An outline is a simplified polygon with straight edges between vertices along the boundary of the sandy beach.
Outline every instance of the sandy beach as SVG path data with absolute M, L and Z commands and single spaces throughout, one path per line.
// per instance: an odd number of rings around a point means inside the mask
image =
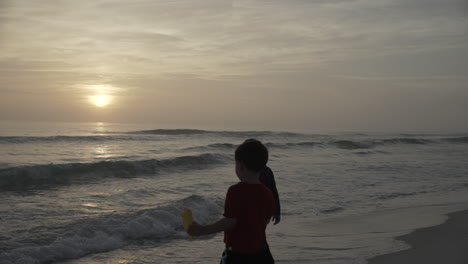
M 368 264 L 411 264 L 423 263 L 428 264 L 434 263 L 435 264 L 464 264 L 468 263 L 468 210 L 448 214 L 448 220 L 443 224 L 431 227 L 419 229 L 409 234 L 396 238 L 409 244 L 412 248 L 402 251 L 379 256 L 369 260 Z

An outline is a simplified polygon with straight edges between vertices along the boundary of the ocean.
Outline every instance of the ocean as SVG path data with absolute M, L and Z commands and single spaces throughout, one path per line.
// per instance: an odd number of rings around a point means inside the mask
M 238 181 L 234 169 L 234 149 L 247 138 L 256 138 L 265 143 L 270 152 L 269 165 L 274 172 L 281 202 L 282 214 L 281 223 L 267 227 L 267 238 L 277 263 L 320 263 L 333 264 L 366 263 L 366 258 L 406 248 L 405 244 L 393 238 L 416 229 L 441 223 L 446 213 L 468 208 L 468 134 L 327 133 L 321 134 L 296 133 L 288 131 L 222 131 L 198 129 L 164 129 L 154 125 L 94 123 L 28 123 L 0 122 L 0 263 L 67 263 L 218 263 L 224 246 L 222 233 L 190 240 L 183 230 L 179 213 L 186 207 L 192 209 L 196 222 L 207 223 L 218 219 L 222 216 L 225 191 Z

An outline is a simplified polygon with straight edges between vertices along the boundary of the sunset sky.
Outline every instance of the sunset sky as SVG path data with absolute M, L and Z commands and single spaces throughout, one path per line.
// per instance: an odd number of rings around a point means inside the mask
M 240 129 L 255 130 L 262 129 L 300 131 L 381 131 L 468 132 L 468 0 L 253 0 L 249 1 L 199 0 L 94 0 L 90 1 L 62 0 L 0 0 L 0 120 L 92 122 L 140 122 L 191 128 Z

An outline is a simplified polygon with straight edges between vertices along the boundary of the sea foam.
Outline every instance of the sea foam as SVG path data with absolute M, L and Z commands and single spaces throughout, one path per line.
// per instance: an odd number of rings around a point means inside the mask
M 35 238 L 32 242 L 27 231 L 5 242 L 17 244 L 24 240 L 29 244 L 37 245 L 22 247 L 0 254 L 0 264 L 35 263 L 44 263 L 81 257 L 88 254 L 115 250 L 138 240 L 145 239 L 164 241 L 168 241 L 172 239 L 189 237 L 183 231 L 181 219 L 179 215 L 183 208 L 192 208 L 195 221 L 202 223 L 206 223 L 215 219 L 221 215 L 222 202 L 217 198 L 193 195 L 186 198 L 161 207 L 136 212 L 128 214 L 112 214 L 90 219 L 83 219 L 64 227 L 50 228 L 48 237 Z M 53 241 L 50 243 L 42 244 L 44 241 Z

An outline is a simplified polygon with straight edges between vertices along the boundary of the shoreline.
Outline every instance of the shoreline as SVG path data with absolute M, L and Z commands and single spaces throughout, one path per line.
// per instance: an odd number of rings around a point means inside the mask
M 453 264 L 464 264 L 468 263 L 468 209 L 447 214 L 448 218 L 444 223 L 435 226 L 418 229 L 406 235 L 396 237 L 397 240 L 403 241 L 412 247 L 405 250 L 382 255 L 368 259 L 368 264 L 416 264 L 420 263 L 429 264 L 438 264 L 442 263 Z

